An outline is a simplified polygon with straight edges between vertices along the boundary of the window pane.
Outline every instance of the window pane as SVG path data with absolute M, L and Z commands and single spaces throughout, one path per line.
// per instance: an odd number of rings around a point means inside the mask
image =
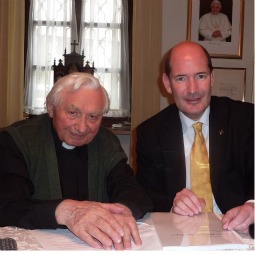
M 91 0 L 86 0 L 85 3 L 84 21 L 89 23 L 92 21 L 98 23 L 120 23 L 121 21 L 121 0 L 93 0 L 93 4 Z
M 83 36 L 84 36 L 84 42 L 86 46 L 84 50 L 85 54 L 89 54 L 91 59 L 96 63 L 97 69 L 102 69 L 100 70 L 107 68 L 109 72 L 112 67 L 118 67 L 118 69 L 114 70 L 119 72 L 120 62 L 120 30 L 116 29 L 112 30 L 113 29 L 97 28 L 85 28 Z
M 28 40 L 29 40 L 28 47 L 28 51 L 30 54 L 27 59 L 26 70 L 25 104 L 26 108 L 43 107 L 45 102 L 46 96 L 53 85 L 53 74 L 52 67 L 55 58 L 57 64 L 59 59 L 63 59 L 64 50 L 71 51 L 71 44 L 72 6 L 72 0 L 31 0 L 32 14 L 29 18 L 29 24 L 30 24 Z
M 63 59 L 63 55 L 66 44 L 70 47 L 71 39 L 71 34 L 70 27 L 65 27 L 43 26 L 35 26 L 33 36 L 33 46 L 35 50 L 33 56 L 33 65 L 46 66 L 44 65 L 51 66 L 53 62 L 54 57 L 56 60 Z
M 87 59 L 94 62 L 96 70 L 95 75 L 106 89 L 110 97 L 111 100 L 110 109 L 120 109 L 120 91 L 121 55 L 121 0 L 85 0 L 85 6 L 83 20 L 82 48 Z
M 35 0 L 34 3 L 33 10 L 34 20 L 41 21 L 71 21 L 71 0 Z

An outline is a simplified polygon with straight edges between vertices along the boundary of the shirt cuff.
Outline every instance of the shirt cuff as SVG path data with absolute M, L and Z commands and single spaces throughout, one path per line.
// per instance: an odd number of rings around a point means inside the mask
M 255 204 L 255 200 L 249 200 L 244 203 L 251 203 Z

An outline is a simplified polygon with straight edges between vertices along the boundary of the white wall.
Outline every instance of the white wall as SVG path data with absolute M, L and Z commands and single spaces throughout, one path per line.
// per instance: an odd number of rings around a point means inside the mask
M 242 59 L 227 59 L 213 58 L 212 61 L 213 65 L 219 67 L 242 68 L 246 68 L 246 80 L 245 101 L 249 102 L 253 102 L 254 76 L 254 0 L 244 0 L 244 18 L 243 41 L 243 50 Z M 162 56 L 174 45 L 179 42 L 187 39 L 187 28 L 188 6 L 188 0 L 162 0 L 163 6 L 162 45 Z M 162 96 L 161 99 L 161 109 L 165 108 L 169 103 L 166 97 Z

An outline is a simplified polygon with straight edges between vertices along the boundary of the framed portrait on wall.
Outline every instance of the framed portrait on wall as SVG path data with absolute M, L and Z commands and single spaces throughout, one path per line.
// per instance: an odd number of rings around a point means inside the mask
M 187 39 L 193 41 L 197 42 L 205 47 L 210 54 L 211 57 L 218 58 L 242 58 L 243 25 L 244 11 L 244 0 L 188 0 L 188 12 Z

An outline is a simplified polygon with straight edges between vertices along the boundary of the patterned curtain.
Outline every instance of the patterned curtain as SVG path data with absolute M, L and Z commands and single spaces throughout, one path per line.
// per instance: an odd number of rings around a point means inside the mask
M 31 113 L 38 114 L 44 111 L 45 105 L 45 99 L 53 84 L 53 72 L 51 67 L 54 63 L 54 59 L 63 59 L 63 55 L 65 48 L 69 53 L 71 49 L 70 41 L 77 40 L 77 30 L 74 5 L 74 0 L 31 0 L 29 19 L 28 44 L 27 58 L 25 78 L 25 111 Z
M 95 75 L 101 82 L 108 92 L 111 102 L 110 107 L 111 109 L 108 115 L 114 117 L 128 116 L 130 109 L 130 96 L 128 46 L 128 0 L 82 0 L 81 30 L 80 32 L 81 50 L 84 50 L 84 53 L 87 59 L 94 62 L 96 69 Z

